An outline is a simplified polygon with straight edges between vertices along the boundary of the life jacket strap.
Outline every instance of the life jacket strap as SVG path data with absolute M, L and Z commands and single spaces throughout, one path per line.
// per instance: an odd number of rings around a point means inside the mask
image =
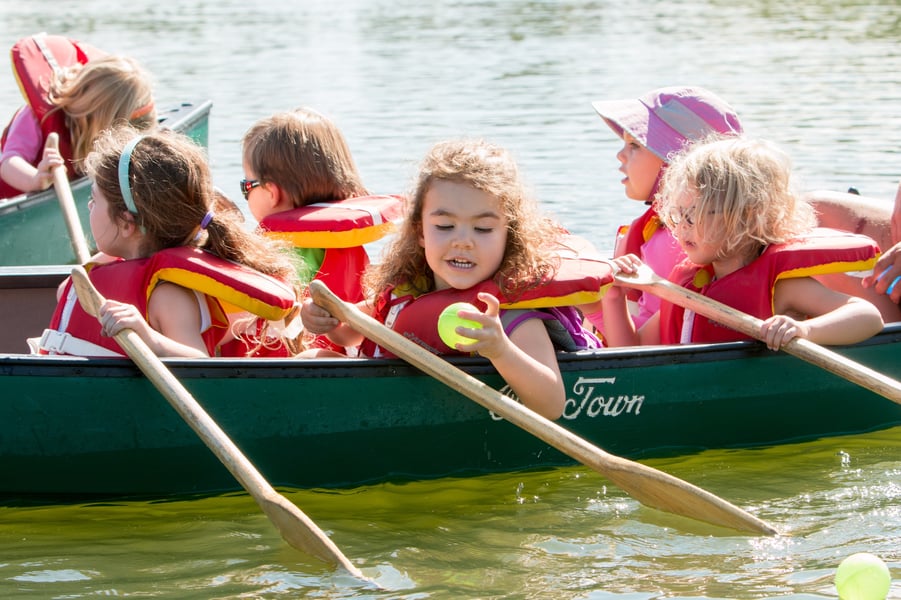
M 37 342 L 37 348 L 50 354 L 61 354 L 90 357 L 122 357 L 125 356 L 88 341 L 75 337 L 68 333 L 46 328 Z M 29 345 L 34 350 L 32 342 L 35 338 L 29 338 Z

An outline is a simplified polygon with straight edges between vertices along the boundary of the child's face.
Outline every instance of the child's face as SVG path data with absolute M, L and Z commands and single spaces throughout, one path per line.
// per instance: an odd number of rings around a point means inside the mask
M 497 198 L 468 184 L 442 180 L 433 182 L 424 197 L 422 212 L 423 232 L 419 242 L 425 251 L 426 261 L 434 273 L 436 289 L 466 289 L 493 277 L 501 265 L 505 254 L 507 235 L 507 220 L 500 208 L 500 203 Z
M 249 191 L 247 190 L 245 197 L 249 210 L 252 215 L 258 222 L 270 215 L 285 210 L 279 203 L 278 198 L 274 197 L 273 191 L 275 187 L 271 184 L 266 184 L 254 185 L 259 183 L 258 177 L 245 160 L 243 161 L 244 181 L 248 182 Z M 242 192 L 247 189 L 245 186 Z M 293 208 L 292 205 L 287 208 Z
M 625 192 L 628 198 L 643 201 L 648 201 L 659 173 L 664 163 L 660 158 L 639 142 L 632 136 L 624 132 L 623 139 L 624 143 L 623 147 L 616 155 L 621 164 L 620 171 L 626 175 L 621 181 L 625 187 Z
M 710 228 L 716 228 L 717 217 L 715 213 L 705 215 L 704 219 L 699 219 L 697 212 L 697 194 L 685 192 L 671 208 L 667 223 L 689 260 L 698 265 L 707 265 L 716 262 L 718 252 L 723 244 L 716 241 L 717 237 L 706 235 Z

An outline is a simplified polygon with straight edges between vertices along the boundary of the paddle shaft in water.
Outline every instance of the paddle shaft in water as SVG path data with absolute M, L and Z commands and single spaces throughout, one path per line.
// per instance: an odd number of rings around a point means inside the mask
M 651 507 L 713 524 L 751 533 L 771 535 L 777 533 L 775 529 L 758 518 L 712 494 L 677 478 L 636 462 L 609 454 L 569 431 L 497 391 L 387 327 L 336 296 L 320 281 L 315 281 L 309 286 L 314 300 L 338 318 L 365 336 L 484 407 L 503 417 L 608 478 L 641 503 Z
M 287 542 L 295 548 L 336 566 L 340 566 L 356 577 L 371 583 L 307 515 L 273 488 L 162 362 L 133 329 L 125 329 L 115 334 L 115 339 L 146 376 L 254 499 Z M 73 269 L 72 276 L 79 300 L 85 311 L 98 318 L 100 307 L 105 300 L 94 287 L 83 268 L 79 266 Z
M 64 166 L 53 167 L 52 173 L 54 185 L 58 199 L 66 224 L 75 257 L 79 263 L 84 264 L 90 260 L 91 256 L 86 242 L 86 238 L 78 215 L 75 201 Z M 54 132 L 49 135 L 46 143 L 48 147 L 58 149 L 58 134 Z
M 626 287 L 635 288 L 654 295 L 714 320 L 755 339 L 762 340 L 761 332 L 762 320 L 678 285 L 655 274 L 647 265 L 642 265 L 637 273 L 631 274 L 620 273 L 615 276 L 617 283 Z M 784 351 L 846 379 L 901 405 L 901 383 L 854 361 L 803 338 L 794 338 L 782 347 Z

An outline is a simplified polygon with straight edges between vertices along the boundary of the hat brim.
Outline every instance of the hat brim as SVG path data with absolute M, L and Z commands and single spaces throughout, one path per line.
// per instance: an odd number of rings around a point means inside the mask
M 674 152 L 680 150 L 685 140 L 681 135 L 652 113 L 651 109 L 638 98 L 628 100 L 602 101 L 592 102 L 592 106 L 614 132 L 622 139 L 624 131 L 634 138 L 665 162 L 669 162 L 670 155 Z
M 599 115 L 616 134 L 622 139 L 624 131 L 647 147 L 647 136 L 650 114 L 649 109 L 637 99 L 629 99 L 627 100 L 599 101 L 592 102 L 592 106 Z

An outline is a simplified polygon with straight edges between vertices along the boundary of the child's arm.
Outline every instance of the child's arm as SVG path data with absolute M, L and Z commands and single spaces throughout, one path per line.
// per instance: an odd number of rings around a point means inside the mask
M 58 149 L 45 145 L 42 152 L 41 159 L 36 168 L 21 155 L 16 153 L 4 158 L 0 166 L 0 178 L 13 187 L 28 192 L 47 189 L 53 182 L 52 172 L 55 167 L 64 165 L 64 161 Z
M 491 294 L 479 293 L 478 298 L 487 305 L 485 313 L 461 311 L 459 316 L 481 323 L 482 329 L 462 328 L 461 333 L 478 341 L 471 344 L 460 345 L 459 349 L 477 353 L 489 360 L 524 405 L 545 417 L 552 420 L 560 417 L 566 400 L 563 382 L 557 362 L 555 350 L 541 319 L 528 319 L 518 325 L 509 338 L 505 333 L 499 317 L 499 301 Z
M 102 334 L 111 337 L 125 328 L 134 330 L 158 357 L 209 357 L 206 346 L 200 332 L 201 318 L 197 298 L 193 291 L 171 283 L 161 283 L 154 289 L 148 302 L 148 320 L 144 319 L 135 306 L 108 299 L 100 308 Z
M 765 320 L 761 329 L 762 337 L 770 349 L 778 349 L 795 337 L 803 337 L 817 344 L 830 345 L 852 344 L 867 339 L 883 329 L 883 320 L 877 308 L 865 300 L 840 293 L 825 287 L 813 278 L 804 277 L 781 280 L 775 285 L 774 300 L 775 316 Z M 806 320 L 797 320 L 787 315 L 810 315 Z
M 319 335 L 325 334 L 330 341 L 340 346 L 349 347 L 358 345 L 363 342 L 364 336 L 346 324 L 334 317 L 324 308 L 314 303 L 312 299 L 308 298 L 303 302 L 300 313 L 304 329 L 311 333 Z M 366 314 L 371 314 L 372 308 L 366 300 L 357 303 L 356 307 Z

